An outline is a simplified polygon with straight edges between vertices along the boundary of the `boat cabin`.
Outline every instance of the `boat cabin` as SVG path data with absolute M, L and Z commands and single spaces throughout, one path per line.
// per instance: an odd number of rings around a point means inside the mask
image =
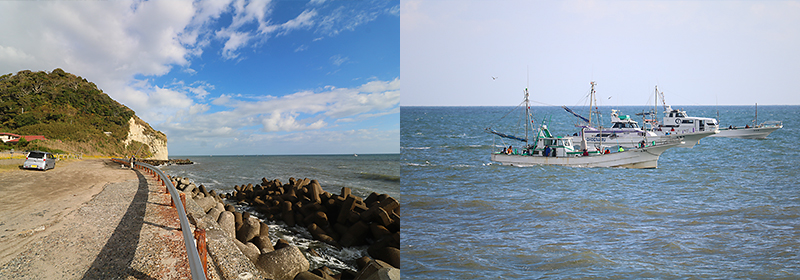
M 671 106 L 667 105 L 664 112 L 663 122 L 658 126 L 657 130 L 668 132 L 677 132 L 686 133 L 708 131 L 714 131 L 719 129 L 717 120 L 712 118 L 694 117 L 688 116 L 685 111 L 671 108 Z
M 577 153 L 573 145 L 572 139 L 568 137 L 540 137 L 537 141 L 535 148 L 533 151 L 533 155 L 538 156 L 561 157 L 572 156 Z
M 624 115 L 620 116 L 617 110 L 612 109 L 611 118 L 612 125 L 612 129 L 638 129 L 640 128 L 637 122 L 632 120 L 628 115 Z

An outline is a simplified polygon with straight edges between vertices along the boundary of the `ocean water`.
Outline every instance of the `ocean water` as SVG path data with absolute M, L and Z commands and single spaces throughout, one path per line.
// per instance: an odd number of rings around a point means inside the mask
M 491 164 L 489 154 L 503 146 L 517 145 L 521 142 L 504 142 L 483 130 L 490 125 L 497 130 L 524 136 L 524 132 L 510 130 L 520 122 L 515 114 L 506 115 L 514 107 L 401 107 L 401 184 L 403 203 L 403 239 L 401 243 L 403 279 L 517 279 L 560 278 L 669 279 L 701 278 L 800 279 L 800 170 L 800 149 L 797 144 L 800 133 L 800 106 L 758 106 L 758 121 L 781 120 L 785 126 L 764 140 L 704 138 L 693 149 L 673 148 L 661 155 L 657 169 L 582 168 L 550 166 L 516 167 Z M 719 118 L 723 126 L 749 124 L 754 114 L 754 106 L 682 106 L 690 116 Z M 536 124 L 547 118 L 550 131 L 557 135 L 570 135 L 577 131 L 574 117 L 557 107 L 533 107 Z M 650 107 L 615 107 L 632 116 Z M 599 107 L 608 125 L 611 107 Z M 580 113 L 589 109 L 571 108 Z
M 286 183 L 290 177 L 316 179 L 324 190 L 338 195 L 343 187 L 351 188 L 353 194 L 366 198 L 372 192 L 388 194 L 403 203 L 400 193 L 400 177 L 399 154 L 381 155 L 324 155 L 302 156 L 190 156 L 186 157 L 176 156 L 170 158 L 190 159 L 195 164 L 163 166 L 159 168 L 169 175 L 188 178 L 197 184 L 206 186 L 208 190 L 215 190 L 219 193 L 231 193 L 235 185 L 260 184 L 262 178 L 279 179 Z M 274 243 L 278 238 L 285 239 L 302 250 L 314 269 L 324 265 L 336 271 L 346 270 L 357 271 L 355 260 L 367 254 L 367 246 L 339 249 L 313 239 L 306 229 L 299 226 L 289 227 L 281 221 L 271 221 L 262 219 L 270 228 L 270 237 Z M 240 205 L 236 207 L 240 211 L 247 211 L 257 217 L 261 216 L 249 207 Z M 310 255 L 307 249 L 313 249 L 319 253 L 319 257 Z
M 226 192 L 232 192 L 235 185 L 260 184 L 262 178 L 273 179 L 279 179 L 283 182 L 288 182 L 289 177 L 317 179 L 324 190 L 333 193 L 340 193 L 342 187 L 350 187 L 354 194 L 364 197 L 368 196 L 371 192 L 385 193 L 397 198 L 400 192 L 398 187 L 400 179 L 399 154 L 386 154 L 384 155 L 309 155 L 289 156 L 191 156 L 185 157 L 175 156 L 171 158 L 189 159 L 195 163 L 191 165 L 173 165 L 160 168 L 168 174 L 193 179 L 198 185 L 203 184 L 208 188 Z

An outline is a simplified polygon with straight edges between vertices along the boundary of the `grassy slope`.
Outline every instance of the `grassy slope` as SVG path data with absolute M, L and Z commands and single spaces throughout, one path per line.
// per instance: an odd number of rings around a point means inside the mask
M 10 132 L 23 135 L 44 135 L 49 141 L 35 141 L 17 146 L 0 144 L 0 150 L 10 149 L 23 150 L 36 149 L 67 152 L 68 153 L 113 156 L 124 156 L 133 153 L 142 143 L 135 143 L 126 147 L 122 142 L 128 135 L 128 120 L 136 114 L 130 109 L 112 99 L 94 84 L 81 77 L 56 69 L 49 73 L 43 72 L 21 71 L 17 73 L 0 76 L 0 132 Z M 112 132 L 108 136 L 103 132 Z

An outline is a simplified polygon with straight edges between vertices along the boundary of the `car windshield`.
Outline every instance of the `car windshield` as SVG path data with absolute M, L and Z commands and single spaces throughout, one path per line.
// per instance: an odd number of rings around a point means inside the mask
M 31 152 L 30 154 L 29 152 L 28 158 L 44 158 L 45 154 L 46 153 L 38 152 Z

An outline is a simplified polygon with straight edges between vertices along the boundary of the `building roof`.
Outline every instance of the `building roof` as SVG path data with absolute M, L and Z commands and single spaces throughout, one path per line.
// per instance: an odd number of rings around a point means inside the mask
M 21 135 L 11 134 L 9 132 L 9 134 L 17 137 L 17 139 L 13 139 L 6 142 L 9 143 L 16 143 L 20 140 L 18 139 L 25 139 L 26 141 L 41 140 L 48 140 L 42 135 L 27 135 L 19 136 Z

